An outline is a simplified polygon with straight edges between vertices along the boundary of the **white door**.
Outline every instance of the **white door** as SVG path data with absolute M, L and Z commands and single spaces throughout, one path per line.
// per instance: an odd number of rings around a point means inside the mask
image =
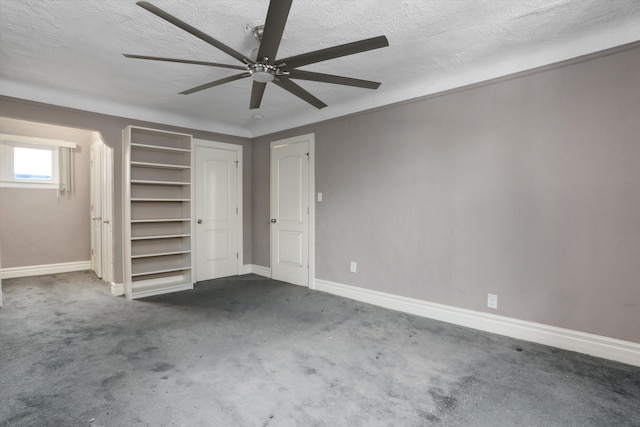
M 102 197 L 102 148 L 100 143 L 92 143 L 90 149 L 90 204 L 91 226 L 91 263 L 92 269 L 100 279 L 102 275 L 102 205 L 101 201 Z
M 113 282 L 113 158 L 113 149 L 105 144 L 96 132 L 90 148 L 90 204 L 91 226 L 91 261 L 92 269 L 98 277 L 108 282 Z
M 113 282 L 113 186 L 113 149 L 102 143 L 102 163 L 101 186 L 101 194 L 102 208 L 101 212 L 102 220 L 102 244 L 101 253 L 102 277 L 104 281 Z
M 310 150 L 312 143 L 313 135 L 306 135 L 271 143 L 271 181 L 270 185 L 271 205 L 271 268 L 272 278 L 294 284 L 305 286 L 309 286 L 310 260 L 309 256 L 310 240 Z
M 195 234 L 196 240 L 196 280 L 200 281 L 229 276 L 238 274 L 239 253 L 238 242 L 239 229 L 238 178 L 238 151 L 196 146 L 195 151 L 195 169 L 196 180 L 195 184 L 196 200 L 195 210 L 196 214 Z

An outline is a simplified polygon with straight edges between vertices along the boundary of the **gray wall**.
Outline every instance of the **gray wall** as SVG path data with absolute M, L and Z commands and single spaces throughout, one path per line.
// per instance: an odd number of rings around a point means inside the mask
M 640 75 L 640 48 L 405 104 L 255 139 L 253 153 L 253 263 L 269 267 L 269 141 L 314 131 L 316 135 L 316 190 L 323 192 L 324 201 L 316 205 L 316 277 L 345 284 L 617 338 L 640 343 Z M 486 309 L 487 292 L 499 295 L 499 311 Z M 349 274 L 349 261 L 358 261 L 358 274 Z
M 122 163 L 122 129 L 131 124 L 190 133 L 199 138 L 244 145 L 244 262 L 269 267 L 269 141 L 314 131 L 316 135 L 316 185 L 325 200 L 316 206 L 316 276 L 321 279 L 638 342 L 640 342 L 640 125 L 640 48 L 572 65 L 255 139 L 252 145 L 247 139 L 167 126 L 0 97 L 0 115 L 15 118 L 98 131 L 115 152 L 115 212 L 116 280 L 122 281 Z M 486 309 L 486 293 L 499 294 L 499 311 Z M 358 262 L 358 274 L 348 273 L 351 260 Z
M 0 116 L 18 119 L 96 131 L 100 133 L 106 144 L 114 148 L 114 258 L 115 280 L 121 284 L 123 280 L 122 237 L 122 187 L 122 131 L 126 126 L 133 125 L 180 132 L 189 133 L 198 138 L 243 145 L 243 161 L 245 166 L 243 170 L 243 207 L 244 221 L 243 228 L 244 250 L 243 254 L 245 264 L 251 263 L 252 243 L 251 220 L 252 203 L 251 198 L 251 151 L 250 139 L 208 132 L 182 128 L 118 117 L 65 108 L 7 97 L 0 97 Z M 7 256 L 3 243 L 3 268 Z M 37 265 L 34 261 L 28 265 Z M 39 203 L 34 201 L 34 207 Z
M 0 132 L 9 134 L 58 139 L 76 142 L 78 146 L 74 151 L 74 160 L 77 186 L 73 195 L 57 197 L 57 191 L 52 189 L 0 188 L 0 240 L 3 251 L 2 267 L 6 268 L 90 260 L 90 197 L 89 168 L 91 132 L 4 118 L 0 118 Z

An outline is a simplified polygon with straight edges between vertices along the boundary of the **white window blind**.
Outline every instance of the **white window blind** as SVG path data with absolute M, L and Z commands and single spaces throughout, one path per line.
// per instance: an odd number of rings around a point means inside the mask
M 75 190 L 75 172 L 74 153 L 73 149 L 66 147 L 59 147 L 59 183 L 58 194 L 68 194 L 66 195 L 74 194 Z

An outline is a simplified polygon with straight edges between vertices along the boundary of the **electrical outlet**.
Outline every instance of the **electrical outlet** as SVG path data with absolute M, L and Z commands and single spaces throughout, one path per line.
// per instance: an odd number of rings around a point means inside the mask
M 352 273 L 356 273 L 357 271 L 357 263 L 352 261 L 350 265 L 350 272 Z
M 495 294 L 488 294 L 487 302 L 487 306 L 488 308 L 497 309 L 498 307 L 498 296 Z

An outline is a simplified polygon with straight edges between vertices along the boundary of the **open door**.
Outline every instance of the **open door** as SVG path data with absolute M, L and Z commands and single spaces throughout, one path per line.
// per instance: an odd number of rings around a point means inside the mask
M 90 182 L 91 193 L 90 197 L 91 233 L 91 263 L 92 269 L 98 277 L 109 283 L 113 283 L 113 160 L 113 149 L 105 144 L 98 133 L 94 133 L 93 140 L 90 149 Z
M 101 210 L 102 224 L 101 252 L 102 278 L 105 282 L 113 283 L 114 278 L 113 253 L 113 149 L 103 143 L 102 170 L 101 176 L 102 180 L 101 192 L 102 196 Z
M 91 263 L 92 269 L 99 278 L 102 278 L 102 187 L 102 142 L 96 141 L 90 145 L 90 203 L 91 227 Z

